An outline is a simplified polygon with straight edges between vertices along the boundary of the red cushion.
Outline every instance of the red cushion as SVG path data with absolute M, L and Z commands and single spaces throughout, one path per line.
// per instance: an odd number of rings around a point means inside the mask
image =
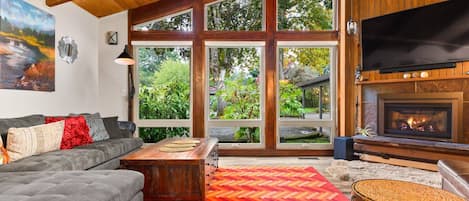
M 64 131 L 61 143 L 60 149 L 70 149 L 74 147 L 86 144 L 89 144 L 93 142 L 89 132 L 89 129 L 83 116 L 76 116 L 72 117 L 46 117 L 45 120 L 46 123 L 51 123 L 63 120 L 65 120 Z

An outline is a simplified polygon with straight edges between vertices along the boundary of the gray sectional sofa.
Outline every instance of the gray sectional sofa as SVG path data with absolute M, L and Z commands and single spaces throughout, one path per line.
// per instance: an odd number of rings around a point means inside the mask
M 21 159 L 5 165 L 0 165 L 0 201 L 14 200 L 19 201 L 46 201 L 50 200 L 59 201 L 139 201 L 143 200 L 142 192 L 144 180 L 142 173 L 126 170 L 114 170 L 120 167 L 119 158 L 138 149 L 144 144 L 140 138 L 133 138 L 132 134 L 135 130 L 135 124 L 128 122 L 118 122 L 119 129 L 109 129 L 104 120 L 107 132 L 121 132 L 118 134 L 110 133 L 111 139 L 101 141 L 67 150 L 61 150 L 49 152 Z M 15 119 L 0 119 L 0 131 L 3 136 L 9 127 L 25 127 L 37 125 L 43 117 L 42 115 L 34 115 Z

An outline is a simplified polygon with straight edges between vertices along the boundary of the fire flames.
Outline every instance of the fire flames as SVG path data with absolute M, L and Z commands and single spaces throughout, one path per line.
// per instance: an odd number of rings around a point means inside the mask
M 409 130 L 423 132 L 433 132 L 435 131 L 434 127 L 430 121 L 429 123 L 425 117 L 420 118 L 410 117 L 406 120 L 407 121 L 401 123 L 400 129 L 403 130 Z

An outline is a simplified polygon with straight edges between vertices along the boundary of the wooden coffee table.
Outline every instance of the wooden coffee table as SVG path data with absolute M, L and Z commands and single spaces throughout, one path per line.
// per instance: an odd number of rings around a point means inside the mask
M 464 201 L 464 199 L 447 191 L 440 189 L 420 184 L 410 182 L 393 180 L 379 179 L 369 179 L 367 180 L 361 180 L 356 182 L 352 184 L 352 201 Z
M 205 200 L 205 192 L 208 187 L 210 178 L 218 166 L 218 140 L 215 138 L 194 138 L 202 142 L 196 146 L 194 150 L 183 152 L 177 152 L 171 153 L 159 151 L 166 144 L 181 139 L 168 139 L 161 141 L 156 144 L 148 146 L 136 152 L 130 154 L 121 159 L 121 165 L 123 169 L 128 169 L 138 171 L 144 174 L 145 178 L 144 188 L 143 192 L 145 201 L 163 200 Z

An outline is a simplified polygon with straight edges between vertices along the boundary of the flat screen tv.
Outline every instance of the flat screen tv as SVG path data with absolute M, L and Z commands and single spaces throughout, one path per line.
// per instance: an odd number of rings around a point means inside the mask
M 361 29 L 362 51 L 362 62 L 363 70 L 379 70 L 383 73 L 440 68 L 455 67 L 455 63 L 461 61 L 469 60 L 469 0 L 451 0 L 445 2 L 368 19 L 362 21 Z

